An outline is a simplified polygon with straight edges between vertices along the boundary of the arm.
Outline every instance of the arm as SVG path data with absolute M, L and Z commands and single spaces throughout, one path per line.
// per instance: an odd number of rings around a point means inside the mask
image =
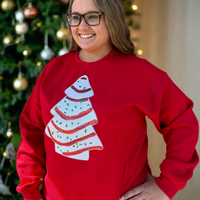
M 19 149 L 17 155 L 17 171 L 20 179 L 20 183 L 17 188 L 17 191 L 22 194 L 25 200 L 38 200 L 42 198 L 42 196 L 39 191 L 39 187 L 41 184 L 41 180 L 45 175 L 45 158 L 44 139 L 43 132 L 45 127 L 44 126 L 41 115 L 41 110 L 39 98 L 39 92 L 40 81 L 42 77 L 42 73 L 38 78 L 35 86 L 24 108 L 20 118 L 20 129 L 22 138 Z
M 124 194 L 122 199 L 127 199 L 131 198 L 133 200 L 135 199 L 140 200 L 144 199 L 148 200 L 152 199 L 159 200 L 167 200 L 172 198 L 177 192 L 185 186 L 187 181 L 192 177 L 193 171 L 198 163 L 199 159 L 195 148 L 198 138 L 198 123 L 196 118 L 192 110 L 193 104 L 191 100 L 184 95 L 170 79 L 166 74 L 164 79 L 162 95 L 158 96 L 155 95 L 155 101 L 157 104 L 146 109 L 147 116 L 153 121 L 158 131 L 162 134 L 165 141 L 167 145 L 167 151 L 165 160 L 162 163 L 160 167 L 161 171 L 160 177 L 155 178 L 151 177 L 147 179 L 145 183 L 131 190 Z
M 157 128 L 162 134 L 167 146 L 166 158 L 162 163 L 160 167 L 161 171 L 160 177 L 157 177 L 156 180 L 157 185 L 167 194 L 170 199 L 177 193 L 177 191 L 184 188 L 188 180 L 192 177 L 194 168 L 195 168 L 199 161 L 199 159 L 195 147 L 198 139 L 198 135 L 199 131 L 198 122 L 192 110 L 193 108 L 193 102 L 183 94 L 171 80 L 166 75 L 165 82 L 165 88 L 160 108 L 159 125 L 157 119 Z

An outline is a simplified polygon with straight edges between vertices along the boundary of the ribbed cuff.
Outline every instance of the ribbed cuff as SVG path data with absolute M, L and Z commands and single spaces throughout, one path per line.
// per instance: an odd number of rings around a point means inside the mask
M 178 192 L 179 189 L 178 186 L 174 185 L 170 180 L 166 178 L 166 179 L 159 177 L 158 176 L 155 180 L 160 189 L 171 199 L 172 199 L 174 195 Z

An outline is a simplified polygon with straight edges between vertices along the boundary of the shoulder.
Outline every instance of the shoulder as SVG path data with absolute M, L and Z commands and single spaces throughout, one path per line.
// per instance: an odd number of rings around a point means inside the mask
M 126 73 L 131 76 L 135 77 L 138 79 L 142 79 L 151 80 L 155 81 L 156 80 L 164 81 L 166 74 L 166 72 L 165 72 L 145 59 L 141 58 L 138 57 L 132 54 L 124 54 L 118 51 L 115 58 L 115 63 L 118 68 L 120 68 L 120 71 Z
M 67 62 L 71 62 L 72 58 L 75 53 L 76 52 L 70 52 L 63 55 L 59 56 L 58 56 L 53 59 L 46 65 L 44 69 L 47 70 L 47 71 L 52 69 L 52 68 L 65 65 Z
M 42 71 L 38 78 L 37 77 L 38 82 L 40 82 L 45 79 L 49 79 L 49 77 L 53 77 L 57 74 L 59 73 L 63 73 L 63 71 L 66 71 L 66 67 L 68 67 L 68 69 L 71 65 L 72 67 L 73 54 L 74 56 L 75 52 L 70 52 L 60 56 L 58 56 L 54 58 L 50 61 L 47 64 Z

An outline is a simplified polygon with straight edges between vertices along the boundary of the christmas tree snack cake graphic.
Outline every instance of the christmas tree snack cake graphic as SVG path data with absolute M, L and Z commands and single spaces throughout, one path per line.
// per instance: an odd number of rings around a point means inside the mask
M 89 98 L 93 96 L 94 94 L 89 82 L 88 78 L 85 74 L 77 80 L 74 84 L 65 90 L 66 96 L 52 108 L 50 112 L 54 117 L 50 120 L 45 129 L 45 133 L 50 137 L 55 144 L 55 151 L 59 154 L 63 156 L 75 159 L 82 160 L 89 160 L 89 151 L 94 150 L 102 150 L 103 146 L 99 138 L 94 129 L 93 125 L 97 124 L 97 117 L 95 113 Z

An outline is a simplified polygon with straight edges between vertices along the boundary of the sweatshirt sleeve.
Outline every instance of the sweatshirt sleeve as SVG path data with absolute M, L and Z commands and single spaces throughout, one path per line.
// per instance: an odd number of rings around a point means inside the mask
M 22 112 L 20 119 L 20 130 L 22 138 L 17 155 L 17 171 L 20 179 L 20 183 L 17 188 L 17 191 L 22 194 L 25 200 L 39 200 L 42 196 L 39 191 L 39 187 L 41 183 L 41 179 L 43 179 L 45 175 L 45 161 L 44 138 L 43 133 L 45 128 L 41 116 L 41 110 L 39 98 L 39 92 L 40 82 L 42 78 L 43 74 L 42 72 L 41 75 L 37 79 L 35 86 Z
M 158 131 L 161 132 L 166 143 L 166 157 L 160 166 L 161 172 L 160 177 L 156 177 L 156 183 L 170 199 L 181 189 L 185 186 L 187 181 L 192 177 L 193 171 L 197 164 L 198 164 L 199 160 L 195 147 L 198 139 L 198 123 L 196 118 L 192 110 L 193 106 L 193 103 L 171 80 L 166 73 L 164 79 L 164 85 L 162 95 L 160 99 L 160 105 L 158 105 L 158 112 L 153 114 L 150 117 L 154 123 Z

